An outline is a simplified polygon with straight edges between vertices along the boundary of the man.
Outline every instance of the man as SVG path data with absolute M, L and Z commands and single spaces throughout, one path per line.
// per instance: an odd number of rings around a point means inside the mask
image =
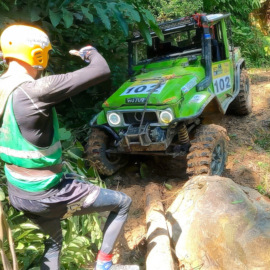
M 110 71 L 106 62 L 93 46 L 85 47 L 79 51 L 71 51 L 71 53 L 79 56 L 90 65 L 76 71 L 65 74 L 55 75 L 39 78 L 42 70 L 46 68 L 49 58 L 48 53 L 52 48 L 48 36 L 41 30 L 35 27 L 23 25 L 12 25 L 4 30 L 0 39 L 3 56 L 9 66 L 7 72 L 0 77 L 0 109 L 1 121 L 0 144 L 0 157 L 5 163 L 5 172 L 8 183 L 8 187 L 10 202 L 15 208 L 24 212 L 26 216 L 36 223 L 44 233 L 50 236 L 45 242 L 45 250 L 41 265 L 42 270 L 55 270 L 60 269 L 59 261 L 62 242 L 62 234 L 60 220 L 69 216 L 88 214 L 93 212 L 110 211 L 103 233 L 103 241 L 101 249 L 98 254 L 95 269 L 99 270 L 111 268 L 112 262 L 112 251 L 118 236 L 121 231 L 126 220 L 131 201 L 128 196 L 120 192 L 100 188 L 89 183 L 76 179 L 70 174 L 64 175 L 62 171 L 61 160 L 62 153 L 58 130 L 58 121 L 54 106 L 65 99 L 75 95 L 87 88 L 108 79 Z

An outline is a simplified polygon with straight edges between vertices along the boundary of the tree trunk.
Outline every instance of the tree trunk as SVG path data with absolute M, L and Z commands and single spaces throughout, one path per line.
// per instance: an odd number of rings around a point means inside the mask
M 6 216 L 3 210 L 2 204 L 0 201 L 0 252 L 4 270 L 18 270 L 18 266 L 15 252 L 14 243 L 12 238 L 11 229 L 10 229 L 6 219 Z M 4 250 L 4 241 L 7 237 L 10 249 L 10 251 L 12 256 L 13 268 L 11 265 Z
M 170 241 L 165 218 L 164 211 L 160 196 L 159 186 L 153 183 L 149 183 L 146 188 L 146 210 L 147 234 L 147 247 L 146 270 L 174 270 L 174 265 L 170 245 Z

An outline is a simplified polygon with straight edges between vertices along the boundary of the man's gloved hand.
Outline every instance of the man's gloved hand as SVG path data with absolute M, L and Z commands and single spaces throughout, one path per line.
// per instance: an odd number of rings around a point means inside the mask
M 82 60 L 83 60 L 88 63 L 91 62 L 88 59 L 89 54 L 90 56 L 91 51 L 96 50 L 93 46 L 89 45 L 88 46 L 81 48 L 79 51 L 75 50 L 71 50 L 68 52 L 72 55 L 78 56 L 82 58 Z

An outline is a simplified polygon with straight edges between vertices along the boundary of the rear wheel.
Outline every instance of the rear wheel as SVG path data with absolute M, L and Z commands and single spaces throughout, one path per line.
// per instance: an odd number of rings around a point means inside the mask
M 97 168 L 98 172 L 103 175 L 107 175 L 108 176 L 113 174 L 128 162 L 124 160 L 123 155 L 119 154 L 110 154 L 106 153 L 106 150 L 110 149 L 113 143 L 113 139 L 103 131 L 94 127 L 91 132 L 89 137 L 86 151 L 87 153 L 87 157 L 90 162 L 93 166 Z
M 241 71 L 240 78 L 240 90 L 234 101 L 230 104 L 228 111 L 228 112 L 233 114 L 236 115 L 247 115 L 251 113 L 252 109 L 252 98 L 250 90 L 249 79 L 248 74 L 246 70 L 242 69 Z
M 226 162 L 227 156 L 227 141 L 229 140 L 227 134 L 226 129 L 222 127 L 217 125 L 212 124 L 210 125 L 206 125 L 199 127 L 196 131 L 195 138 L 191 141 L 191 145 L 187 159 L 187 172 L 189 176 L 202 175 L 221 175 L 224 170 Z

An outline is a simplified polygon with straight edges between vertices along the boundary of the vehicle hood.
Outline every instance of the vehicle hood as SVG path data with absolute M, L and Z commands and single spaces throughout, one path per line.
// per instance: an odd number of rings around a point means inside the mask
M 204 78 L 205 74 L 204 68 L 201 66 L 183 66 L 183 61 L 175 61 L 170 65 L 162 68 L 156 63 L 147 66 L 147 69 L 142 72 L 133 79 L 127 81 L 111 96 L 103 103 L 103 108 L 118 108 L 122 106 L 137 106 L 144 105 L 146 97 L 148 100 L 148 105 L 163 105 L 176 103 L 186 94 L 192 89 Z

